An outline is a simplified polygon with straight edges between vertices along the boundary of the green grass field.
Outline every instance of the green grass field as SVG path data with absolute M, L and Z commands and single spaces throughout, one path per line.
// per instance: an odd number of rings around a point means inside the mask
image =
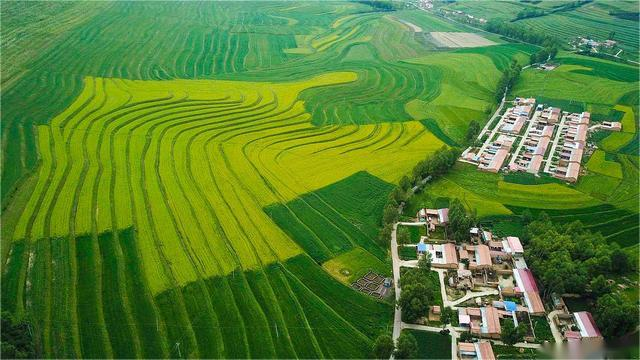
M 418 345 L 418 359 L 451 359 L 451 337 L 448 335 L 441 335 L 437 333 L 408 329 L 407 330 L 403 330 L 403 332 L 408 332 L 416 338 Z
M 369 269 L 389 274 L 388 245 L 377 240 L 382 210 L 393 187 L 420 160 L 443 145 L 461 143 L 470 120 L 484 121 L 493 109 L 497 78 L 513 59 L 524 63 L 535 46 L 502 42 L 489 48 L 439 50 L 406 25 L 408 21 L 426 31 L 470 31 L 418 9 L 384 12 L 359 2 L 124 2 L 104 3 L 6 2 L 2 10 L 2 135 L 2 307 L 31 322 L 38 356 L 53 358 L 368 358 L 376 335 L 390 331 L 393 306 L 359 293 L 345 284 Z M 596 194 L 597 181 L 575 188 L 555 183 L 528 184 L 508 181 L 458 164 L 449 175 L 429 186 L 410 206 L 446 205 L 449 198 L 460 197 L 480 215 L 514 215 L 518 206 L 540 209 L 589 209 L 605 205 L 627 210 L 619 232 L 606 235 L 624 244 L 639 229 L 630 218 L 637 194 L 637 100 L 637 82 L 625 81 L 633 69 L 596 60 L 578 69 L 559 69 L 568 79 L 601 78 L 593 99 L 580 98 L 591 110 L 619 104 L 631 141 L 607 140 L 622 174 L 615 192 Z M 580 89 L 554 90 L 547 87 L 543 94 L 565 101 L 563 96 L 584 96 Z M 525 72 L 532 79 L 531 92 L 537 94 L 541 75 Z
M 564 44 L 579 37 L 591 38 L 598 41 L 605 41 L 613 32 L 613 39 L 618 42 L 617 49 L 622 49 L 621 58 L 637 61 L 639 53 L 639 35 L 637 15 L 637 5 L 632 1 L 622 1 L 598 0 L 586 2 L 576 8 L 566 10 L 557 11 L 560 6 L 567 5 L 566 1 L 510 1 L 495 2 L 459 1 L 443 4 L 443 9 L 450 11 L 460 11 L 478 18 L 507 21 L 522 28 L 551 35 L 557 38 Z M 521 19 L 518 19 L 518 14 L 526 10 L 544 11 L 545 15 Z M 636 19 L 616 15 L 621 13 L 629 15 L 636 14 Z

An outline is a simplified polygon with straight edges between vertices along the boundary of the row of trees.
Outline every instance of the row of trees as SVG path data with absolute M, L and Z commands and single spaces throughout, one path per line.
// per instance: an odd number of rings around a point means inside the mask
M 496 101 L 500 102 L 503 96 L 505 89 L 510 88 L 515 84 L 521 72 L 522 68 L 517 62 L 518 61 L 513 60 L 508 68 L 504 70 L 500 79 L 497 86 L 495 96 Z
M 552 294 L 575 293 L 587 298 L 592 298 L 596 303 L 594 311 L 595 318 L 604 336 L 610 338 L 624 335 L 638 326 L 638 308 L 621 297 L 612 295 L 613 288 L 609 285 L 608 278 L 637 271 L 637 261 L 615 243 L 608 243 L 600 233 L 592 233 L 579 221 L 567 224 L 553 224 L 543 212 L 539 220 L 533 221 L 526 227 L 524 239 L 528 242 L 528 250 L 525 255 L 529 266 L 535 274 L 543 290 L 543 297 L 547 298 Z
M 389 1 L 375 1 L 361 0 L 356 2 L 360 3 L 371 7 L 377 11 L 385 12 L 394 11 L 396 10 L 396 6 L 391 2 Z
M 491 32 L 506 36 L 515 39 L 534 44 L 541 45 L 549 41 L 557 41 L 554 37 L 542 32 L 536 31 L 526 27 L 495 19 L 492 19 L 487 22 L 484 27 L 485 30 Z
M 464 206 L 460 200 L 454 197 L 449 204 L 449 222 L 447 228 L 449 237 L 459 243 L 469 239 L 469 229 L 477 225 L 477 217 L 475 209 L 471 212 L 467 212 Z
M 397 344 L 394 345 L 393 340 L 388 334 L 385 334 L 378 336 L 373 345 L 373 357 L 376 359 L 388 359 L 393 354 L 395 359 L 413 359 L 417 358 L 418 352 L 418 346 L 417 341 L 414 336 L 407 332 L 402 332 L 397 341 Z
M 558 52 L 558 44 L 550 41 L 547 45 L 546 43 L 545 46 L 537 52 L 531 54 L 530 59 L 530 63 L 534 64 L 537 63 L 543 63 L 547 61 L 555 58 Z
M 429 307 L 439 295 L 430 280 L 429 275 L 431 267 L 431 259 L 427 256 L 425 256 L 418 261 L 418 267 L 415 269 L 410 269 L 403 273 L 401 277 L 401 286 L 402 292 L 398 304 L 402 311 L 402 319 L 403 321 L 412 323 L 421 318 L 427 316 Z
M 465 135 L 465 140 L 468 145 L 472 145 L 476 141 L 476 137 L 477 137 L 481 130 L 481 126 L 479 122 L 475 120 L 471 120 L 469 124 Z
M 418 162 L 413 168 L 411 177 L 406 175 L 402 177 L 397 187 L 392 190 L 383 209 L 382 224 L 382 228 L 379 233 L 378 242 L 382 245 L 386 244 L 390 237 L 394 224 L 399 218 L 398 206 L 405 201 L 412 192 L 413 186 L 420 186 L 423 180 L 430 176 L 434 179 L 446 173 L 455 163 L 460 154 L 459 149 L 443 146 L 423 160 Z
M 453 147 L 448 148 L 443 146 L 425 159 L 425 160 L 419 162 L 413 167 L 412 174 L 411 184 L 415 185 L 419 185 L 422 180 L 430 176 L 432 180 L 445 174 L 446 174 L 455 163 L 460 154 L 460 149 Z M 401 185 L 403 182 L 401 179 Z
M 578 0 L 580 1 L 565 2 L 549 10 L 531 7 L 523 9 L 518 13 L 513 21 L 529 18 L 538 17 L 560 12 L 569 11 L 577 8 L 583 5 L 592 1 L 593 0 Z

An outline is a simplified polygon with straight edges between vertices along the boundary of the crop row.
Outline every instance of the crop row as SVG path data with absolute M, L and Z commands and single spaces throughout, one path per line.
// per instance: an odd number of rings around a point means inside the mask
M 323 219 L 326 226 L 313 229 L 328 240 L 329 229 L 335 229 L 331 255 L 341 251 L 343 244 L 362 247 L 382 258 L 385 253 L 372 241 L 379 211 L 390 185 L 366 177 L 335 193 L 327 188 L 307 196 L 298 196 L 365 169 L 387 180 L 397 181 L 398 169 L 416 161 L 423 151 L 439 146 L 432 136 L 414 136 L 424 129 L 417 123 L 340 127 L 312 127 L 297 94 L 306 88 L 354 80 L 353 73 L 336 73 L 292 83 L 194 82 L 185 81 L 145 82 L 87 78 L 85 89 L 74 103 L 48 125 L 37 128 L 41 162 L 36 183 L 12 236 L 18 244 L 28 244 L 26 249 L 17 246 L 11 257 L 17 268 L 8 267 L 7 280 L 16 310 L 31 315 L 39 330 L 39 343 L 47 355 L 62 357 L 80 354 L 93 357 L 174 356 L 178 349 L 186 354 L 218 357 L 222 332 L 199 332 L 193 323 L 202 322 L 212 330 L 222 321 L 213 308 L 197 299 L 217 297 L 205 285 L 210 277 L 233 277 L 239 267 L 245 272 L 260 269 L 299 254 L 302 249 L 262 211 L 265 205 L 277 203 L 286 204 L 308 223 Z M 276 336 L 261 339 L 249 335 L 246 347 L 260 357 L 291 356 L 291 349 Z M 358 218 L 355 203 L 365 206 L 369 196 L 377 197 L 366 217 Z M 277 321 L 275 309 L 265 309 L 263 316 L 245 321 L 253 323 Z M 238 303 L 240 314 L 251 314 L 256 302 Z M 389 155 L 401 148 L 408 150 L 391 163 Z M 155 331 L 134 324 L 140 320 L 155 325 Z M 339 171 L 316 171 L 327 167 L 340 167 Z M 319 301 L 307 298 L 311 305 Z

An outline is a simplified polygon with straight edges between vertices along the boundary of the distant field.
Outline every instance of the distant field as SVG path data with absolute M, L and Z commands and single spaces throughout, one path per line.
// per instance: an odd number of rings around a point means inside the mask
M 476 167 L 472 165 L 459 163 L 455 165 L 452 171 L 441 179 L 429 185 L 426 191 L 419 194 L 411 201 L 410 206 L 407 210 L 407 214 L 414 214 L 419 207 L 431 206 L 441 198 L 449 198 L 456 197 L 460 199 L 471 209 L 475 209 L 479 217 L 494 215 L 507 215 L 512 213 L 506 206 L 507 205 L 549 209 L 564 209 L 593 206 L 599 204 L 599 200 L 571 188 L 555 183 L 535 185 L 524 185 L 506 182 L 501 179 L 501 175 L 478 171 Z
M 633 1 L 624 1 L 596 0 L 572 9 L 557 11 L 562 5 L 567 5 L 568 1 L 546 1 L 526 2 L 518 1 L 458 1 L 442 6 L 448 10 L 458 10 L 478 18 L 508 21 L 523 28 L 551 35 L 558 38 L 568 47 L 568 42 L 579 37 L 591 38 L 598 41 L 605 41 L 611 34 L 623 51 L 620 57 L 638 62 L 640 43 L 639 23 L 637 19 L 638 9 L 637 4 Z M 518 19 L 519 13 L 533 10 L 547 13 L 542 16 Z
M 481 47 L 495 45 L 493 41 L 488 40 L 481 36 L 474 33 L 452 32 L 431 32 L 430 34 L 433 39 L 440 47 L 459 48 Z
M 2 4 L 2 145 L 2 308 L 30 321 L 39 356 L 53 358 L 368 358 L 376 335 L 391 331 L 392 305 L 359 293 L 345 285 L 369 269 L 388 275 L 388 244 L 378 238 L 382 210 L 393 187 L 417 162 L 445 144 L 462 144 L 469 121 L 484 122 L 494 110 L 497 80 L 513 60 L 525 64 L 536 47 L 485 37 L 496 45 L 452 50 L 436 48 L 425 33 L 469 33 L 469 29 L 417 9 L 385 12 L 360 2 L 129 2 L 97 3 L 6 2 Z M 604 119 L 615 105 L 630 140 L 602 138 L 608 155 L 594 169 L 620 166 L 615 191 L 597 191 L 605 176 L 594 171 L 583 177 L 590 180 L 571 187 L 556 182 L 520 183 L 458 164 L 451 173 L 431 185 L 408 206 L 408 213 L 423 205 L 444 205 L 456 196 L 481 216 L 518 214 L 516 207 L 573 211 L 609 206 L 620 212 L 619 232 L 606 232 L 608 239 L 629 245 L 638 228 L 633 218 L 638 186 L 637 85 L 635 68 L 564 54 L 561 68 L 548 74 L 525 71 L 517 91 L 584 108 Z M 447 345 L 435 338 L 427 341 L 447 356 Z M 607 228 L 604 222 L 594 222 L 594 229 Z
M 638 61 L 639 51 L 639 41 L 640 33 L 637 20 L 635 21 L 618 17 L 610 14 L 621 11 L 618 4 L 623 6 L 632 2 L 617 1 L 613 2 L 595 1 L 572 11 L 562 12 L 549 15 L 516 21 L 515 24 L 520 24 L 542 32 L 548 32 L 564 40 L 570 40 L 579 37 L 588 37 L 600 41 L 608 39 L 611 32 L 615 33 L 613 38 L 624 51 L 622 57 Z M 637 3 L 635 8 L 625 10 L 638 13 Z

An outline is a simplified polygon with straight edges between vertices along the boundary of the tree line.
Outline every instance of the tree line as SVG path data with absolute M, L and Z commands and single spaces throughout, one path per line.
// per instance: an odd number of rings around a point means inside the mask
M 399 181 L 399 185 L 392 190 L 388 197 L 387 202 L 383 209 L 382 224 L 382 228 L 379 233 L 378 240 L 379 244 L 386 246 L 390 238 L 394 223 L 399 219 L 399 215 L 398 207 L 408 199 L 415 189 L 419 188 L 426 183 L 426 179 L 434 180 L 448 172 L 455 163 L 460 154 L 459 148 L 450 148 L 443 146 L 416 164 L 411 173 L 411 177 L 407 175 L 403 176 Z
M 393 353 L 395 359 L 413 359 L 417 358 L 418 352 L 418 346 L 417 341 L 413 335 L 407 332 L 402 332 L 399 337 L 396 344 L 394 344 L 392 337 L 387 334 L 380 335 L 374 342 L 372 351 L 374 359 L 381 359 L 388 360 Z
M 522 68 L 517 62 L 518 61 L 513 60 L 508 68 L 504 70 L 498 84 L 495 95 L 495 101 L 500 102 L 503 97 L 505 89 L 511 88 L 516 82 L 521 72 Z
M 389 1 L 375 1 L 361 0 L 356 2 L 372 7 L 375 11 L 386 12 L 395 11 L 396 9 L 396 5 Z
M 555 42 L 551 42 L 546 44 L 543 48 L 536 52 L 531 54 L 530 59 L 530 64 L 543 63 L 548 61 L 555 58 L 558 52 L 558 46 Z
M 552 293 L 558 294 L 573 293 L 594 301 L 594 317 L 603 335 L 607 338 L 613 338 L 627 334 L 638 326 L 638 307 L 625 298 L 613 293 L 614 289 L 608 280 L 609 278 L 637 272 L 637 260 L 616 243 L 607 242 L 601 234 L 591 232 L 579 221 L 566 224 L 554 224 L 545 213 L 541 213 L 540 218 L 526 226 L 523 239 L 527 245 L 526 260 L 541 285 L 543 298 L 549 298 Z
M 517 13 L 515 19 L 511 20 L 512 22 L 523 19 L 530 18 L 539 17 L 555 13 L 573 10 L 586 4 L 593 1 L 591 0 L 579 0 L 581 1 L 566 2 L 551 9 L 547 10 L 538 8 L 530 7 L 524 9 Z
M 484 30 L 495 33 L 515 39 L 538 45 L 542 45 L 549 41 L 556 42 L 558 41 L 552 36 L 542 32 L 533 30 L 533 29 L 527 27 L 521 26 L 497 19 L 490 19 L 484 26 Z

